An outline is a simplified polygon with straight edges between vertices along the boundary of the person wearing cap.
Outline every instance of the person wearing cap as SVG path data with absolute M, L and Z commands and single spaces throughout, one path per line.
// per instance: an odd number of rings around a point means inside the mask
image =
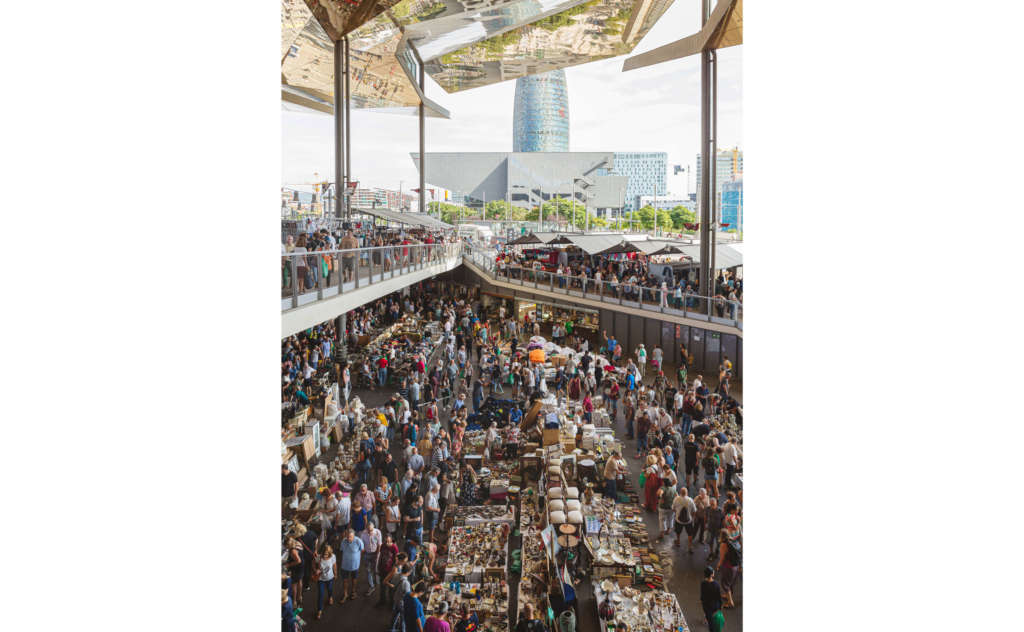
M 441 601 L 435 609 L 433 614 L 426 621 L 424 625 L 424 632 L 451 632 L 451 626 L 447 620 L 447 616 L 449 608 L 449 604 L 445 601 Z

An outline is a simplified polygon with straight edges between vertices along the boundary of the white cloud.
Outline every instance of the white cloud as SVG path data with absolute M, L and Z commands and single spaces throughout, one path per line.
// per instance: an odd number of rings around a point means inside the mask
M 620 70 L 627 55 L 566 69 L 570 111 L 570 149 L 574 151 L 667 151 L 670 173 L 672 164 L 693 165 L 699 148 L 700 126 L 699 96 L 700 86 L 699 59 L 694 56 L 624 73 Z M 427 94 L 452 112 L 451 120 L 428 119 L 426 133 L 427 151 L 511 151 L 514 80 L 449 95 L 434 82 L 428 81 Z M 406 189 L 416 186 L 419 176 L 408 154 L 419 150 L 417 117 L 353 111 L 352 129 L 353 175 L 364 185 L 397 188 L 402 180 Z M 283 153 L 282 168 L 283 183 L 292 184 L 312 181 L 314 170 L 323 178 L 333 175 L 333 122 L 330 115 L 282 112 Z M 718 147 L 742 146 L 742 46 L 719 50 L 718 75 L 719 118 Z M 637 47 L 635 53 L 647 51 L 695 32 L 699 27 L 697 0 L 677 0 Z M 669 176 L 668 187 L 672 193 L 686 193 L 685 176 Z

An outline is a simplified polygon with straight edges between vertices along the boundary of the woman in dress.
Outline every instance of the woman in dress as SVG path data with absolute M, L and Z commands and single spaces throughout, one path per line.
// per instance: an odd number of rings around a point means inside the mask
M 647 510 L 653 512 L 657 511 L 658 491 L 662 485 L 660 474 L 661 470 L 658 464 L 657 456 L 653 453 L 648 455 L 644 472 L 646 477 L 644 488 L 644 496 L 645 500 L 644 505 Z

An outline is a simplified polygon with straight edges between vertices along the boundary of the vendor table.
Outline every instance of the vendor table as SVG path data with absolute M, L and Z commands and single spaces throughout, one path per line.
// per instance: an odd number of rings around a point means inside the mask
M 471 526 L 489 523 L 507 523 L 511 525 L 514 519 L 514 515 L 512 509 L 504 505 L 473 505 L 469 506 L 460 506 L 455 509 L 454 518 L 454 526 Z
M 618 623 L 624 623 L 630 632 L 689 632 L 689 628 L 675 595 L 665 591 L 640 591 L 629 588 L 623 588 L 608 580 L 599 581 L 595 580 L 593 586 L 596 603 L 600 605 L 610 593 L 615 609 L 615 615 L 610 622 L 598 616 L 601 623 L 600 629 L 604 630 Z
M 507 565 L 507 540 L 510 527 L 509 523 L 485 523 L 480 525 L 453 527 L 450 532 L 449 551 L 445 573 L 445 582 L 460 578 L 465 582 L 481 582 L 488 571 L 496 571 L 505 576 Z
M 508 611 L 508 587 L 505 581 L 484 583 L 464 583 L 459 585 L 457 593 L 450 581 L 436 585 L 430 590 L 425 611 L 431 614 L 442 601 L 447 601 L 454 618 L 457 622 L 459 612 L 464 604 L 477 613 L 480 623 L 477 629 L 486 632 L 509 632 Z

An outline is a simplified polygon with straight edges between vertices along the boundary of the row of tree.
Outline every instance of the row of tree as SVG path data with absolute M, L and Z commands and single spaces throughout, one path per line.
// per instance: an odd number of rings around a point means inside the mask
M 584 207 L 581 203 L 559 198 L 555 200 L 544 202 L 541 208 L 526 209 L 509 204 L 503 200 L 487 202 L 481 215 L 481 209 L 440 202 L 431 202 L 427 205 L 430 213 L 435 215 L 440 211 L 440 220 L 453 224 L 466 220 L 525 221 L 539 221 L 542 209 L 545 222 L 557 222 L 563 226 L 586 227 L 586 217 Z M 622 219 L 618 218 L 609 221 L 602 217 L 590 216 L 590 227 L 600 228 L 652 230 L 655 226 L 655 208 L 646 206 L 637 211 L 626 213 Z M 694 232 L 685 225 L 697 223 L 694 212 L 681 205 L 669 210 L 657 210 L 657 227 L 660 231 L 683 232 Z

